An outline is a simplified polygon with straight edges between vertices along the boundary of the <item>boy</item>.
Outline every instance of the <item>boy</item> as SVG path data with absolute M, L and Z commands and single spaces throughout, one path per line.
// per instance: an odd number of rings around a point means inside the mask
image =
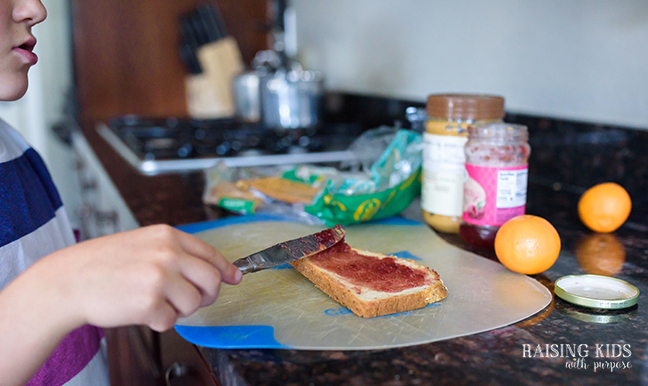
M 212 303 L 217 298 L 221 281 L 234 285 L 241 281 L 241 272 L 212 247 L 196 238 L 168 226 L 158 225 L 96 239 L 74 245 L 74 238 L 58 194 L 41 159 L 14 130 L 0 119 L 0 385 L 34 384 L 61 385 L 108 385 L 108 374 L 101 346 L 102 331 L 92 326 L 109 327 L 139 324 L 161 331 L 171 328 L 178 317 L 191 314 L 198 308 Z M 21 98 L 27 90 L 27 71 L 38 60 L 32 51 L 36 43 L 30 28 L 46 19 L 46 11 L 39 0 L 0 0 L 0 100 L 9 101 Z

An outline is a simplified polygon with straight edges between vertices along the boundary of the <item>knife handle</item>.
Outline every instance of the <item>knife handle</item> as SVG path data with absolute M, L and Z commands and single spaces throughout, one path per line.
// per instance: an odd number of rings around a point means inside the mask
M 250 259 L 246 257 L 235 261 L 233 263 L 242 273 L 243 274 L 254 272 L 258 270 L 256 266 Z

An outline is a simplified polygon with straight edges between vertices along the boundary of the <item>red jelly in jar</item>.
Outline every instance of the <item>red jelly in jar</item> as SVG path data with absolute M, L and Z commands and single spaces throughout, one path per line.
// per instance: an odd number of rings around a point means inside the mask
M 462 223 L 460 227 L 460 235 L 465 242 L 480 248 L 493 249 L 495 236 L 500 226 L 513 217 L 525 214 L 528 174 L 528 159 L 531 151 L 528 141 L 527 126 L 503 123 L 494 123 L 490 124 L 468 126 L 468 141 L 465 146 L 466 162 L 466 179 L 464 183 L 464 193 Z

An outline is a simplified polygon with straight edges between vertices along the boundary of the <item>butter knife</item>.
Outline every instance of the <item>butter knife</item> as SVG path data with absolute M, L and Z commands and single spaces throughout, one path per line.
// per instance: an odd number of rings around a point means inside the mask
M 280 243 L 261 251 L 235 261 L 233 263 L 243 274 L 250 273 L 270 268 L 316 254 L 325 250 L 336 244 L 344 238 L 346 232 L 343 226 L 337 225 L 333 228 L 330 228 L 314 234 Z

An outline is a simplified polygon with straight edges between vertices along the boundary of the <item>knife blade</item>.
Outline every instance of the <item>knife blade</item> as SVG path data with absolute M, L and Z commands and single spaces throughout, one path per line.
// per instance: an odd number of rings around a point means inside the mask
M 314 234 L 280 243 L 256 253 L 234 261 L 233 264 L 239 268 L 243 274 L 250 273 L 270 268 L 293 261 L 319 253 L 331 247 L 336 244 L 344 238 L 346 232 L 343 226 L 337 225 L 333 228 L 330 228 Z

